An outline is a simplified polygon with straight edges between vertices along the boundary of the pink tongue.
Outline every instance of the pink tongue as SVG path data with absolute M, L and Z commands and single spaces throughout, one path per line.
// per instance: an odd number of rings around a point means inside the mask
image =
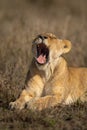
M 37 60 L 40 64 L 44 64 L 46 61 L 46 55 L 43 56 L 42 53 L 37 59 Z

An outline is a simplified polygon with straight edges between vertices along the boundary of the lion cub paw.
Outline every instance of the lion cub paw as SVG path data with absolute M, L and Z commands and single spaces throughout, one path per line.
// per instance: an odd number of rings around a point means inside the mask
M 31 110 L 36 111 L 34 110 L 38 111 L 41 111 L 43 109 L 43 105 L 40 101 L 39 103 L 39 100 L 35 99 L 34 100 L 30 100 L 32 101 L 27 103 L 27 108 L 29 108 Z
M 22 104 L 22 103 L 18 101 L 13 101 L 15 102 L 10 102 L 9 104 L 9 108 L 12 110 L 17 109 L 18 110 L 22 110 L 24 108 L 24 104 Z

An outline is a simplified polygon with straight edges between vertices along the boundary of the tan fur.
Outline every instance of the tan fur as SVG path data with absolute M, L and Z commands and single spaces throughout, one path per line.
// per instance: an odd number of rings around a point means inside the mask
M 30 70 L 27 77 L 25 88 L 22 92 L 20 96 L 15 102 L 11 102 L 10 104 L 11 108 L 22 109 L 24 108 L 25 104 L 31 109 L 36 110 L 34 109 L 40 110 L 54 106 L 61 103 L 64 104 L 69 104 L 74 102 L 78 100 L 79 99 L 84 102 L 85 101 L 87 101 L 87 68 L 76 68 L 68 67 L 67 63 L 63 57 L 62 58 L 62 54 L 67 53 L 70 51 L 71 47 L 71 42 L 67 40 L 63 40 L 57 39 L 55 35 L 48 33 L 40 35 L 43 36 L 47 36 L 47 39 L 44 39 L 44 43 L 46 44 L 49 49 L 49 60 L 46 64 L 42 65 L 37 64 L 33 58 L 30 68 Z

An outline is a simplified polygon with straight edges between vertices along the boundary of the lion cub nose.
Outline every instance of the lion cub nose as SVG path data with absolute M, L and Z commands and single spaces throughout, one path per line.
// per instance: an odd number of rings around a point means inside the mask
M 47 36 L 39 35 L 38 37 L 42 39 L 42 40 L 47 39 Z

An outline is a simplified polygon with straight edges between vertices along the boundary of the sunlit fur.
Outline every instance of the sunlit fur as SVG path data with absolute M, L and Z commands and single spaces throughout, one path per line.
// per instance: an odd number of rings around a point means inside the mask
M 68 67 L 66 60 L 62 57 L 62 54 L 68 53 L 71 49 L 71 42 L 67 40 L 63 40 L 56 38 L 56 36 L 50 33 L 45 33 L 47 34 L 40 34 L 43 36 L 47 36 L 47 39 L 44 39 L 44 42 L 49 49 L 49 59 L 47 63 L 43 65 L 40 65 L 33 59 L 31 64 L 29 72 L 27 78 L 25 86 L 25 88 L 20 95 L 20 96 L 15 102 L 11 102 L 10 105 L 11 109 L 15 108 L 16 109 L 20 109 L 20 110 L 24 108 L 26 104 L 29 109 L 38 110 L 40 110 L 52 107 L 61 103 L 62 104 L 69 104 L 74 102 L 78 100 L 79 99 L 84 102 L 85 101 L 87 101 L 87 68 L 78 68 Z

